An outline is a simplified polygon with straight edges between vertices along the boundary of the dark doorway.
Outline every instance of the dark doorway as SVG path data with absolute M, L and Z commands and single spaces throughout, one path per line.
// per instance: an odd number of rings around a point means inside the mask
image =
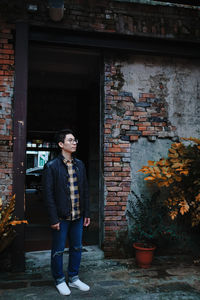
M 54 139 L 55 132 L 64 128 L 70 128 L 74 130 L 79 140 L 77 157 L 84 161 L 87 170 L 90 190 L 91 210 L 91 226 L 87 230 L 87 234 L 84 233 L 83 242 L 85 245 L 98 244 L 99 240 L 99 143 L 100 104 L 99 102 L 100 96 L 100 57 L 98 52 L 92 51 L 85 49 L 77 49 L 61 46 L 34 43 L 30 43 L 29 54 L 28 101 L 27 121 L 26 182 L 26 206 L 25 213 L 29 224 L 26 228 L 25 237 L 25 251 L 32 251 L 50 249 L 50 230 L 47 216 L 42 196 L 42 186 L 41 182 L 42 174 L 42 170 L 45 162 L 57 155 L 57 151 Z

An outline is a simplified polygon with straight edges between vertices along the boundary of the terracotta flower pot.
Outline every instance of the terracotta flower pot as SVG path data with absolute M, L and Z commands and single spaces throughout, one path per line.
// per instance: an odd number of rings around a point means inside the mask
M 139 243 L 134 243 L 133 246 L 135 248 L 136 252 L 136 261 L 139 267 L 144 268 L 149 268 L 151 264 L 153 257 L 154 251 L 156 248 L 156 246 L 152 245 L 147 246 L 143 243 L 141 243 L 137 242 Z

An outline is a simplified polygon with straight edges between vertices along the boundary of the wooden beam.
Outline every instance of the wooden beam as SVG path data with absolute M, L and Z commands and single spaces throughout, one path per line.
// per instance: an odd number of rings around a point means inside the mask
M 46 29 L 39 27 L 33 26 L 30 31 L 30 41 L 35 42 L 56 44 L 57 45 L 63 45 L 83 47 L 90 47 L 94 49 L 112 50 L 113 54 L 117 51 L 128 51 L 132 53 L 146 54 L 151 55 L 164 55 L 181 57 L 200 58 L 200 43 L 196 42 L 161 38 L 154 38 L 138 36 L 133 36 L 116 34 L 102 33 L 80 32 L 68 31 L 60 29 L 58 30 L 54 28 Z

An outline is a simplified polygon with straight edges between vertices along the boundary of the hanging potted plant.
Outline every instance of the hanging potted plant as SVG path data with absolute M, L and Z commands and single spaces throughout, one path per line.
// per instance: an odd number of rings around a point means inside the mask
M 132 197 L 129 198 L 129 203 L 127 211 L 127 216 L 132 222 L 131 231 L 131 235 L 133 242 L 133 246 L 135 250 L 136 257 L 136 261 L 139 267 L 144 268 L 150 268 L 151 264 L 153 258 L 157 243 L 163 239 L 174 238 L 174 229 L 173 225 L 168 225 L 166 218 L 166 209 L 161 200 L 158 198 L 159 192 L 153 194 L 153 196 L 149 198 L 145 197 L 142 194 L 140 197 L 133 191 L 131 191 Z

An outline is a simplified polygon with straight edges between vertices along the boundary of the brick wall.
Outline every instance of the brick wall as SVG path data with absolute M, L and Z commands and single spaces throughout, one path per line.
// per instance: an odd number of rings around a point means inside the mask
M 7 200 L 12 193 L 12 171 L 13 165 L 12 140 L 12 102 L 13 98 L 14 78 L 14 60 L 13 37 L 12 28 L 4 24 L 0 24 L 0 195 L 3 201 L 8 201 Z
M 200 40 L 200 31 L 197 29 L 200 25 L 197 9 L 185 9 L 171 6 L 148 5 L 133 3 L 129 3 L 110 1 L 80 1 L 67 1 L 65 15 L 63 22 L 63 26 L 77 30 L 82 30 L 103 32 L 110 33 L 118 33 L 128 35 L 159 37 L 165 37 L 169 39 L 193 39 Z
M 48 9 L 46 1 L 34 0 L 21 1 L 11 0 L 8 1 L 4 0 L 0 4 L 0 19 L 1 15 L 14 23 L 17 20 L 23 20 L 27 21 L 31 24 L 41 26 L 54 27 L 93 32 L 115 33 L 127 35 L 131 35 L 149 37 L 155 37 L 171 39 L 177 39 L 195 41 L 200 40 L 200 26 L 199 13 L 198 9 L 180 7 L 169 5 L 150 5 L 138 3 L 133 3 L 119 2 L 107 0 L 87 0 L 83 1 L 77 0 L 65 0 L 65 6 L 64 17 L 62 21 L 57 23 L 50 20 Z M 27 11 L 28 4 L 33 4 L 37 5 L 37 11 Z
M 154 94 L 148 92 L 144 93 L 139 93 L 137 101 L 133 98 L 132 93 L 120 90 L 123 84 L 123 75 L 120 70 L 120 66 L 118 63 L 110 62 L 105 65 L 105 100 L 104 123 L 104 165 L 105 193 L 106 197 L 105 202 L 105 208 L 104 249 L 106 256 L 113 256 L 117 249 L 117 241 L 119 233 L 126 230 L 127 226 L 125 213 L 128 196 L 130 192 L 131 178 L 130 160 L 131 158 L 131 143 L 135 142 L 141 137 L 147 137 L 151 142 L 158 138 L 174 138 L 176 128 L 172 126 L 167 117 L 166 104 L 163 99 L 159 98 Z

